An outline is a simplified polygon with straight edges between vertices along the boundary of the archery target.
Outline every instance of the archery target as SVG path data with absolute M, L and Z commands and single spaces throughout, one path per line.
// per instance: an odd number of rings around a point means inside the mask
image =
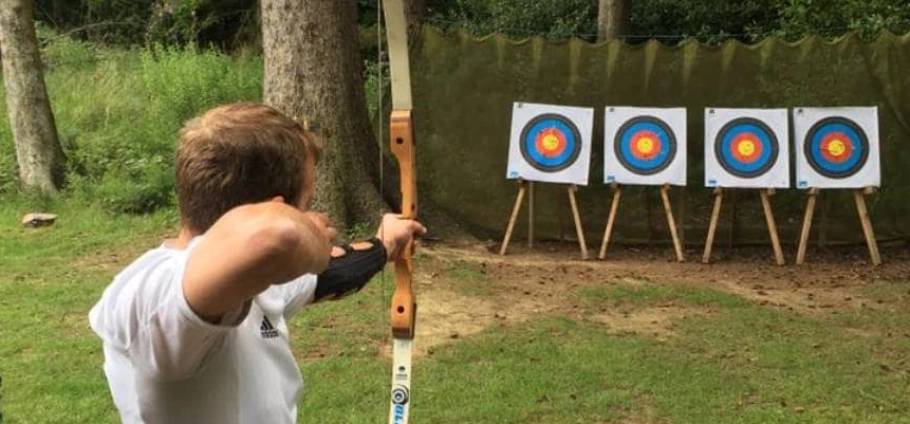
M 554 172 L 562 170 L 573 164 L 580 153 L 581 147 L 581 135 L 574 123 L 564 116 L 550 113 L 537 116 L 525 125 L 520 136 L 520 147 L 523 158 L 533 167 L 544 172 Z
M 686 182 L 686 110 L 682 108 L 661 109 L 626 107 L 607 107 L 605 111 L 604 183 L 613 183 L 643 185 L 659 185 L 668 184 L 685 186 Z
M 817 187 L 824 188 L 857 188 L 880 185 L 880 166 L 877 109 L 873 108 L 797 108 L 794 112 L 794 127 L 796 135 L 795 149 L 797 150 L 797 188 Z
M 513 112 L 507 178 L 532 181 L 586 185 L 588 181 L 591 133 L 593 124 L 593 109 L 539 104 L 514 103 Z
M 787 111 L 783 109 L 707 109 L 705 117 L 705 185 L 711 187 L 780 188 L 789 188 L 788 124 Z

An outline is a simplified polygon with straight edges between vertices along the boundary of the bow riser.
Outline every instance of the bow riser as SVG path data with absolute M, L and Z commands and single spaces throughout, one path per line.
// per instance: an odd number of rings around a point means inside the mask
M 399 164 L 401 192 L 401 218 L 406 219 L 415 219 L 417 214 L 416 188 L 415 151 L 410 111 L 397 110 L 392 112 L 391 118 L 390 131 L 391 140 L 390 147 Z M 391 320 L 392 331 L 395 338 L 413 339 L 414 333 L 416 307 L 412 283 L 413 262 L 412 258 L 413 246 L 409 243 L 400 254 L 395 262 L 396 276 L 396 289 L 392 297 Z

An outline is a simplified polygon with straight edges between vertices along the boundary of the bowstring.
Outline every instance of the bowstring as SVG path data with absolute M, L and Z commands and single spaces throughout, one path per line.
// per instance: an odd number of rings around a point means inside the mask
M 377 0 L 377 14 L 376 18 L 377 38 L 377 81 L 376 88 L 378 131 L 377 143 L 378 148 L 380 195 L 380 214 L 381 236 L 384 241 L 385 237 L 385 226 L 381 225 L 384 214 L 382 204 L 385 200 L 384 168 L 383 153 L 384 127 L 385 116 L 384 111 L 384 87 L 383 42 L 382 38 L 383 20 L 383 0 Z M 381 281 L 380 288 L 380 311 L 384 311 L 386 307 L 386 288 L 387 284 L 386 265 L 382 268 L 380 276 Z M 384 322 L 389 318 L 388 314 L 383 314 L 384 318 L 379 322 Z

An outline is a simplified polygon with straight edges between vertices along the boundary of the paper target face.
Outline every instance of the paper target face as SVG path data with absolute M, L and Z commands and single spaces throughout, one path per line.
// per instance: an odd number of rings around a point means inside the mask
M 777 188 L 788 188 L 790 184 L 790 175 L 788 141 L 788 118 L 786 109 L 716 109 L 708 108 L 705 114 L 705 186 L 710 187 Z
M 797 157 L 797 188 L 821 187 L 826 188 L 856 188 L 880 185 L 880 175 L 877 109 L 873 108 L 799 108 L 794 111 L 794 125 L 797 135 L 796 143 Z
M 591 132 L 593 124 L 593 109 L 540 104 L 514 103 L 513 108 L 510 147 L 508 163 L 507 178 L 533 181 L 582 185 L 587 185 L 589 169 Z
M 544 114 L 531 119 L 523 128 L 520 140 L 521 153 L 525 160 L 533 167 L 543 172 L 556 172 L 564 169 L 575 163 L 581 150 L 581 135 L 576 125 L 565 116 L 557 114 Z
M 733 175 L 745 178 L 754 178 L 762 175 L 770 170 L 777 161 L 779 153 L 779 141 L 770 127 L 760 120 L 753 118 L 743 117 L 731 120 L 723 126 L 715 137 L 714 143 L 716 159 L 723 169 Z
M 686 185 L 686 112 L 684 108 L 663 109 L 624 107 L 607 107 L 605 111 L 604 182 L 609 183 L 644 185 L 661 185 L 665 184 Z

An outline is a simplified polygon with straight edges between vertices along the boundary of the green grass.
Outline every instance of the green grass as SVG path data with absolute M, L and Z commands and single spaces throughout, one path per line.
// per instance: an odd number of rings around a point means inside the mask
M 597 313 L 604 307 L 630 310 L 666 306 L 712 311 L 680 318 L 672 336 L 662 340 L 632 333 L 611 334 L 601 325 L 558 313 L 534 317 L 520 324 L 494 325 L 478 335 L 457 339 L 434 349 L 434 354 L 415 360 L 412 421 L 427 423 L 772 423 L 910 423 L 908 363 L 910 316 L 906 283 L 874 283 L 861 292 L 872 301 L 888 302 L 894 308 L 858 309 L 827 315 L 804 315 L 782 309 L 773 309 L 703 286 L 658 282 L 612 282 L 578 289 L 569 295 L 583 313 Z M 44 201 L 45 209 L 61 215 L 56 226 L 33 230 L 20 229 L 16 221 L 37 202 L 6 196 L 0 203 L 0 370 L 3 376 L 3 410 L 6 424 L 41 423 L 111 423 L 118 422 L 101 368 L 103 359 L 98 341 L 88 329 L 86 314 L 117 270 L 135 255 L 156 244 L 174 227 L 175 215 L 169 210 L 142 217 L 109 214 L 100 207 L 74 201 Z M 390 271 L 362 292 L 345 299 L 305 309 L 292 323 L 294 346 L 306 383 L 298 414 L 301 423 L 383 423 L 387 414 L 390 362 L 382 350 L 389 337 L 385 298 L 392 292 Z M 478 299 L 502 295 L 494 289 L 498 283 L 469 263 L 436 262 L 425 256 L 421 268 L 441 273 L 445 280 L 485 290 L 449 288 Z
M 113 258 L 154 246 L 175 220 L 173 214 L 164 212 L 146 217 L 113 216 L 97 207 L 72 201 L 68 203 L 46 202 L 43 209 L 59 214 L 58 223 L 53 227 L 29 230 L 17 226 L 20 215 L 34 210 L 32 203 L 5 196 L 0 198 L 0 285 L 0 371 L 3 377 L 3 408 L 5 423 L 93 423 L 116 422 L 101 369 L 101 346 L 88 329 L 87 312 L 117 270 L 110 264 Z

